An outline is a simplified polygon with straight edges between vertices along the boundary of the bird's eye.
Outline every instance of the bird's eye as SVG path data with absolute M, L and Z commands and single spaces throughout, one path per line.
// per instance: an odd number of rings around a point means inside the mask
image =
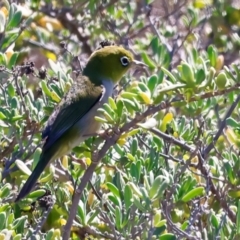
M 123 58 L 122 56 L 120 60 L 123 66 L 128 66 L 129 64 L 129 60 L 125 55 Z

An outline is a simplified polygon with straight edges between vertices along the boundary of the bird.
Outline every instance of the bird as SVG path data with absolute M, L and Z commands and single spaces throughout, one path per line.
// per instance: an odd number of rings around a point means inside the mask
M 110 45 L 104 44 L 91 54 L 82 72 L 74 81 L 68 92 L 63 97 L 50 116 L 42 133 L 42 138 L 44 142 L 39 160 L 36 166 L 20 191 L 14 202 L 17 202 L 25 197 L 30 193 L 41 174 L 49 163 L 69 153 L 75 147 L 92 135 L 97 133 L 101 126 L 101 124 L 94 119 L 97 114 L 97 109 L 102 107 L 104 103 L 107 103 L 108 99 L 113 93 L 114 87 L 129 69 L 133 66 L 145 67 L 146 65 L 142 62 L 135 60 L 131 52 L 123 47 L 116 45 Z

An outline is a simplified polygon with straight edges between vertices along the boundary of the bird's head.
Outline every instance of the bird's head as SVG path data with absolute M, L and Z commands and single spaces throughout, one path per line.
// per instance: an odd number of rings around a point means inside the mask
M 129 69 L 133 65 L 143 66 L 147 66 L 141 62 L 134 59 L 132 53 L 122 47 L 113 45 L 111 46 L 106 46 L 95 51 L 90 57 L 83 71 L 83 75 L 89 76 L 92 81 L 110 80 L 115 83 L 119 81 L 122 77 Z

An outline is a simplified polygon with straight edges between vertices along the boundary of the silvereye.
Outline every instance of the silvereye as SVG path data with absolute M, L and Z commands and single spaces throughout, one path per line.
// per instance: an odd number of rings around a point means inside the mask
M 45 141 L 39 161 L 37 165 L 21 190 L 16 200 L 18 201 L 26 196 L 32 189 L 41 174 L 50 161 L 57 159 L 70 152 L 74 147 L 78 145 L 91 135 L 95 133 L 99 130 L 101 124 L 94 119 L 97 114 L 97 109 L 107 102 L 110 95 L 112 95 L 114 86 L 129 69 L 133 65 L 145 66 L 146 65 L 138 61 L 134 60 L 133 55 L 127 50 L 119 46 L 113 45 L 111 46 L 105 46 L 95 51 L 90 57 L 81 75 L 75 80 L 67 94 L 63 98 L 49 118 L 45 129 L 42 134 L 42 137 Z

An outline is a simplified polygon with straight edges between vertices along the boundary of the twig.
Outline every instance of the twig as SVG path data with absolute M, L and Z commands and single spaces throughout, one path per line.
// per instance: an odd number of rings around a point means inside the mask
M 187 151 L 193 152 L 194 150 L 195 149 L 191 147 L 184 142 L 177 139 L 176 139 L 170 135 L 166 134 L 155 128 L 151 128 L 153 129 L 149 129 L 147 130 L 153 133 L 166 141 L 174 144 L 181 147 L 183 149 Z
M 199 159 L 199 163 L 198 166 L 200 170 L 205 177 L 209 186 L 210 189 L 213 195 L 215 195 L 216 198 L 219 202 L 221 206 L 226 212 L 228 216 L 234 224 L 236 221 L 236 216 L 234 212 L 230 209 L 228 204 L 217 189 L 216 188 L 213 182 L 211 177 L 209 175 L 208 171 L 204 165 L 204 160 L 201 154 L 198 154 Z
M 201 205 L 200 200 L 197 201 L 199 202 L 193 202 L 193 210 L 191 212 L 189 219 L 189 223 L 187 229 L 186 228 L 185 232 L 190 233 L 192 232 L 190 231 L 193 231 L 194 226 L 202 211 L 203 211 Z
M 169 53 L 172 51 L 172 48 L 165 40 L 160 34 L 158 30 L 155 26 L 153 21 L 152 20 L 150 16 L 149 15 L 148 19 L 153 30 L 158 37 L 161 43 L 166 46 L 167 49 Z
M 29 44 L 43 49 L 53 53 L 56 54 L 58 53 L 58 49 L 54 46 L 49 46 L 51 45 L 41 43 L 30 39 L 23 39 L 23 41 Z
M 64 228 L 63 233 L 63 240 L 67 240 L 69 239 L 71 227 L 74 219 L 76 215 L 77 210 L 79 201 L 83 191 L 88 182 L 91 178 L 94 171 L 96 167 L 98 162 L 93 162 L 93 160 L 91 164 L 88 168 L 83 176 L 81 180 L 81 182 L 75 191 L 73 197 L 72 205 L 70 211 L 67 223 Z
M 204 150 L 202 154 L 202 155 L 205 160 L 207 156 L 213 148 L 215 143 L 221 135 L 226 125 L 226 121 L 228 117 L 229 118 L 237 105 L 239 103 L 240 99 L 240 93 L 237 98 L 233 103 L 227 112 L 224 118 L 221 123 L 218 131 L 214 137 L 212 141 Z
M 31 237 L 31 240 L 35 240 L 37 238 L 35 238 L 38 233 L 41 229 L 47 219 L 48 216 L 52 209 L 54 205 L 55 201 L 51 198 L 52 202 L 48 203 L 47 209 L 41 217 L 41 220 L 37 225 Z
M 104 222 L 108 223 L 109 226 L 114 236 L 114 239 L 119 239 L 120 235 L 119 237 L 120 234 L 117 234 L 115 227 L 113 223 L 110 219 L 108 215 L 104 212 L 101 211 L 100 214 L 101 214 L 104 221 Z
M 97 238 L 98 240 L 100 236 L 102 240 L 103 239 L 116 240 L 116 239 L 112 234 L 105 232 L 103 233 L 97 230 L 96 228 L 88 226 L 85 226 L 81 228 L 82 232 L 84 232 L 87 236 L 87 234 Z M 84 238 L 79 238 L 82 239 Z M 86 237 L 85 239 L 87 239 Z

